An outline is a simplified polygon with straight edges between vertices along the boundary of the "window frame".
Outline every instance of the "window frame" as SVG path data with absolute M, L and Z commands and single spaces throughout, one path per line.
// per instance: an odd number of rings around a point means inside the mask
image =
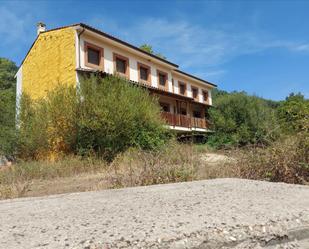
M 178 81 L 179 93 L 181 95 L 186 96 L 187 94 L 187 84 L 181 81 Z M 179 86 L 183 85 L 184 87 L 184 92 L 182 95 L 181 91 L 181 87 Z
M 124 56 L 117 53 L 113 53 L 113 59 L 114 71 L 115 73 L 128 79 L 130 79 L 130 73 L 129 62 L 129 58 Z M 119 72 L 117 72 L 117 65 L 116 60 L 119 59 L 125 61 L 126 66 L 125 67 L 125 73 Z
M 138 80 L 143 83 L 149 84 L 150 86 L 151 82 L 151 67 L 145 64 L 139 62 L 137 63 L 138 69 Z M 141 79 L 140 68 L 142 67 L 148 70 L 147 80 Z
M 164 72 L 160 70 L 157 70 L 157 80 L 158 88 L 168 91 L 168 73 Z M 165 75 L 165 86 L 162 86 L 160 83 L 160 74 L 163 75 Z
M 84 44 L 84 56 L 85 54 L 84 62 L 86 67 L 88 67 L 98 69 L 104 71 L 104 50 L 103 48 L 93 44 L 85 41 Z M 94 50 L 97 50 L 99 53 L 99 65 L 94 64 L 89 62 L 88 59 L 88 49 L 90 48 Z
M 191 86 L 192 98 L 197 101 L 199 100 L 199 88 L 194 86 Z M 197 92 L 196 98 L 195 96 L 194 98 L 194 93 L 192 92 L 194 92 L 193 90 L 194 88 Z

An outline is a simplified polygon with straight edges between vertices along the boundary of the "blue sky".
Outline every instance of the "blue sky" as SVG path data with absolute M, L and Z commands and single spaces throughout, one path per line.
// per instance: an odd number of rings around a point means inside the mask
M 9 1 L 0 0 L 0 35 L 1 39 L 0 48 L 0 56 L 9 58 L 19 65 L 36 36 L 36 22 L 41 21 L 47 24 L 47 29 L 74 23 L 84 22 L 131 43 L 138 46 L 144 43 L 153 45 L 154 50 L 163 54 L 171 61 L 179 65 L 181 69 L 210 81 L 218 84 L 219 88 L 229 91 L 236 90 L 243 90 L 251 94 L 275 100 L 283 99 L 291 92 L 301 92 L 309 99 L 309 34 L 308 30 L 309 16 L 309 1 L 188 1 L 145 1 L 124 0 L 104 1 Z

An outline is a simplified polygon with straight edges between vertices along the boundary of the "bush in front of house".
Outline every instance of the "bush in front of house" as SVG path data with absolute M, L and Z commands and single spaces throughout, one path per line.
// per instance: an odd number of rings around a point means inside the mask
M 211 122 L 212 120 L 214 133 L 207 142 L 214 147 L 239 146 L 243 146 L 253 144 L 267 145 L 276 140 L 280 133 L 280 126 L 277 119 L 275 109 L 271 107 L 269 103 L 265 100 L 254 96 L 250 96 L 243 92 L 223 93 L 218 95 L 215 99 L 215 107 L 209 111 Z
M 116 154 L 125 150 L 130 147 L 135 147 L 147 150 L 153 150 L 162 146 L 168 138 L 168 133 L 160 116 L 160 108 L 155 98 L 150 96 L 146 90 L 127 82 L 126 80 L 113 76 L 109 76 L 105 78 L 92 77 L 84 80 L 81 85 L 80 93 L 82 100 L 80 106 L 78 124 L 78 140 L 77 144 L 78 150 L 82 152 L 92 150 L 110 161 Z
M 28 96 L 23 96 L 21 100 L 21 107 L 19 119 L 20 124 L 18 144 L 18 155 L 24 159 L 40 159 L 49 158 L 54 159 L 60 156 L 69 154 L 96 155 L 110 161 L 119 153 L 130 147 L 135 147 L 147 150 L 154 150 L 163 145 L 168 138 L 168 131 L 164 128 L 164 124 L 160 117 L 160 110 L 156 99 L 150 96 L 146 90 L 134 85 L 119 77 L 109 76 L 103 78 L 94 76 L 82 79 L 79 90 L 72 86 L 59 85 L 44 98 L 32 101 Z

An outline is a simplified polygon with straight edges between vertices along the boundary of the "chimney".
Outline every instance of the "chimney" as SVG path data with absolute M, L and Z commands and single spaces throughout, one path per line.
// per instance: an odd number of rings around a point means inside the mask
M 37 35 L 38 35 L 42 32 L 46 31 L 46 25 L 42 22 L 38 22 L 37 25 Z

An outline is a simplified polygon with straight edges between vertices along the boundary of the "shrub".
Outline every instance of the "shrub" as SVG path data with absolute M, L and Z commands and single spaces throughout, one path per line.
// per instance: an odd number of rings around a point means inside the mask
M 246 150 L 242 158 L 238 163 L 240 168 L 240 175 L 245 178 L 261 180 L 261 179 L 273 181 L 280 181 L 290 183 L 309 184 L 309 134 L 306 132 L 302 132 L 295 135 L 291 135 L 280 139 L 270 146 L 266 148 L 255 148 L 250 150 Z
M 35 100 L 31 100 L 28 96 L 24 95 L 21 100 L 21 109 L 19 118 L 18 143 L 18 152 L 20 157 L 24 159 L 44 159 L 48 158 L 53 159 L 62 153 L 65 154 L 73 153 L 76 146 L 77 126 L 77 112 L 79 105 L 79 100 L 75 88 L 73 87 L 62 85 L 58 85 L 53 91 L 49 92 L 46 98 Z
M 160 117 L 160 110 L 156 99 L 150 96 L 147 91 L 131 84 L 120 78 L 111 76 L 102 79 L 94 77 L 84 80 L 81 86 L 81 95 L 83 99 L 80 110 L 80 116 L 78 125 L 79 129 L 78 145 L 79 149 L 83 151 L 89 148 L 94 149 L 106 158 L 110 160 L 118 153 L 123 151 L 131 146 L 143 149 L 155 149 L 164 144 L 166 138 L 167 132 Z
M 86 78 L 82 80 L 80 90 L 62 84 L 57 87 L 44 98 L 35 101 L 26 96 L 22 97 L 21 105 L 18 150 L 20 156 L 25 159 L 40 159 L 49 158 L 54 159 L 63 154 L 75 153 L 84 155 L 95 154 L 110 161 L 119 153 L 132 146 L 147 150 L 157 149 L 164 144 L 169 136 L 160 117 L 160 110 L 156 99 L 149 96 L 147 91 L 128 83 L 126 80 L 113 76 L 103 78 L 97 77 Z
M 17 71 L 17 67 L 14 62 L 4 58 L 0 58 L 0 155 L 3 153 L 11 156 L 14 152 L 15 141 L 16 137 L 15 128 L 15 82 L 14 76 Z
M 234 93 L 228 94 L 220 93 L 215 101 L 215 108 L 211 109 L 209 113 L 213 124 L 213 129 L 215 132 L 209 139 L 208 143 L 213 146 L 220 147 L 229 145 L 234 146 L 243 146 L 249 144 L 268 144 L 277 138 L 279 131 L 276 117 L 274 109 L 272 109 L 266 101 L 254 96 L 249 96 L 243 92 L 241 93 Z
M 16 143 L 15 122 L 15 94 L 12 89 L 7 89 L 5 90 L 0 90 L 0 156 L 2 152 L 3 153 L 8 155 L 12 155 L 14 152 L 14 147 Z
M 136 149 L 131 149 L 118 155 L 112 163 L 110 167 L 108 180 L 110 187 L 126 187 L 150 185 L 195 180 L 197 177 L 197 170 L 202 162 L 199 154 L 193 146 L 171 142 L 164 146 L 160 150 L 154 151 L 144 151 Z
M 278 115 L 283 129 L 281 129 L 287 133 L 296 133 L 302 131 L 309 131 L 309 100 L 304 98 L 304 96 L 300 94 L 301 93 L 297 94 L 292 93 L 287 97 L 285 101 L 281 102 L 281 103 L 278 109 Z

